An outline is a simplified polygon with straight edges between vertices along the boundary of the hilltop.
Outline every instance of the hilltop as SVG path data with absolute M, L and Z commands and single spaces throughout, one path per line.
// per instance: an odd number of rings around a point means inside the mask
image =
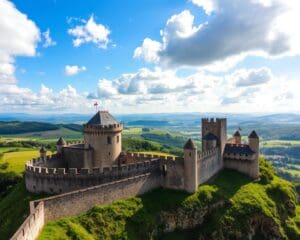
M 47 223 L 38 239 L 172 239 L 300 239 L 300 214 L 295 191 L 290 183 L 276 176 L 271 166 L 264 159 L 260 159 L 260 181 L 253 182 L 247 177 L 232 170 L 225 170 L 217 177 L 207 184 L 199 186 L 198 191 L 191 195 L 178 191 L 159 189 L 141 196 L 119 201 L 106 206 L 96 206 L 84 214 Z

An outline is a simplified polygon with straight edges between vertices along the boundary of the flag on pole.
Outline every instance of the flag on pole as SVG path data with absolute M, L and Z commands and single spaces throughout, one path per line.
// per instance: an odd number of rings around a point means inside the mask
M 98 108 L 98 103 L 96 102 L 95 101 L 94 106 L 97 112 Z

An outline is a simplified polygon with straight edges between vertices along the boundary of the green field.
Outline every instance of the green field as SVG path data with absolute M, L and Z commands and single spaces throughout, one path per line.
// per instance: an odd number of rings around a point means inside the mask
M 31 150 L 29 149 L 25 151 L 12 152 L 4 153 L 4 155 L 0 161 L 2 163 L 8 163 L 8 165 L 7 169 L 4 170 L 0 170 L 1 171 L 13 172 L 20 175 L 24 172 L 25 168 L 25 163 L 33 158 L 39 157 L 39 151 L 37 150 Z
M 1 147 L 0 149 L 0 153 L 14 152 L 25 151 L 29 151 L 33 150 L 32 148 L 18 147 Z
M 175 157 L 177 156 L 172 154 L 160 152 L 154 151 L 140 151 L 136 153 L 147 154 L 155 155 L 166 156 L 170 156 Z
M 300 146 L 300 141 L 296 140 L 268 140 L 266 141 L 262 141 L 261 143 L 261 147 L 268 148 L 285 147 Z

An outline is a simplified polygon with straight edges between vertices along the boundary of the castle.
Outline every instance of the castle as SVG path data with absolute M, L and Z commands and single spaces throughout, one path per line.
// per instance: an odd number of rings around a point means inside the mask
M 141 194 L 159 187 L 181 190 L 191 193 L 195 192 L 199 185 L 206 182 L 224 168 L 234 169 L 256 180 L 259 176 L 259 138 L 255 131 L 250 132 L 247 144 L 242 144 L 241 136 L 238 130 L 229 140 L 227 136 L 227 119 L 202 119 L 202 150 L 199 154 L 197 147 L 190 138 L 183 147 L 184 157 L 176 157 L 134 153 L 122 151 L 122 136 L 123 124 L 119 122 L 107 111 L 99 111 L 83 126 L 84 136 L 84 142 L 68 144 L 63 138 L 59 138 L 57 145 L 57 153 L 48 157 L 45 148 L 40 148 L 40 158 L 31 160 L 26 163 L 25 178 L 26 188 L 29 192 L 59 194 L 52 197 L 30 202 L 30 215 L 11 239 L 34 239 L 45 222 L 80 213 L 89 209 L 97 204 L 103 204 Z

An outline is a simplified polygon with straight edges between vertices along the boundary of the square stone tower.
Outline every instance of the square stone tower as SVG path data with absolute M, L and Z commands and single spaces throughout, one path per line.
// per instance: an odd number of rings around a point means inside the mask
M 224 118 L 211 119 L 203 118 L 202 121 L 202 152 L 205 152 L 215 147 L 219 147 L 222 155 L 224 150 L 227 139 L 227 120 Z

